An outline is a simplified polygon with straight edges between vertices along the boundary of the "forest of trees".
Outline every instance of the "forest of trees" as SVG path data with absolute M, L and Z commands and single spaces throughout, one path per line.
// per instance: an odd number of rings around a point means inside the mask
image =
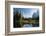
M 13 22 L 14 26 L 15 27 L 21 27 L 20 22 L 16 22 L 19 21 L 20 21 L 21 15 L 17 10 L 16 13 L 17 14 L 15 14 L 13 19 L 14 23 Z

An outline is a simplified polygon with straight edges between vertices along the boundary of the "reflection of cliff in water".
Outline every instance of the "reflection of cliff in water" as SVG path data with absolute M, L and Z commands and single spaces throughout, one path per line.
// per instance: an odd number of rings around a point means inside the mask
M 23 27 L 39 27 L 39 24 L 24 24 Z

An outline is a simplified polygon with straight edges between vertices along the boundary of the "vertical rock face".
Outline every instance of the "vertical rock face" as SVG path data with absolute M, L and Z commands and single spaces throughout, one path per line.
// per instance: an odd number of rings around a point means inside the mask
M 39 11 L 37 9 L 37 12 L 32 15 L 32 18 L 38 18 L 39 16 Z

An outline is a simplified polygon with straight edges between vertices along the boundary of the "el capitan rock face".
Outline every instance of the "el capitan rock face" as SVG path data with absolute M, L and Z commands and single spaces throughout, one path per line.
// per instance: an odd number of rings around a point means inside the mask
M 38 9 L 36 13 L 33 13 L 32 18 L 36 18 L 39 17 L 39 12 Z

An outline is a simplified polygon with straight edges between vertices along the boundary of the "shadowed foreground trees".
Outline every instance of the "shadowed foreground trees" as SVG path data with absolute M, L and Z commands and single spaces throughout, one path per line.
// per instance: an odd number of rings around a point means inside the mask
M 13 22 L 14 26 L 15 27 L 21 27 L 20 22 L 21 14 L 17 11 L 16 10 L 16 14 L 15 14 L 13 19 L 14 23 Z

